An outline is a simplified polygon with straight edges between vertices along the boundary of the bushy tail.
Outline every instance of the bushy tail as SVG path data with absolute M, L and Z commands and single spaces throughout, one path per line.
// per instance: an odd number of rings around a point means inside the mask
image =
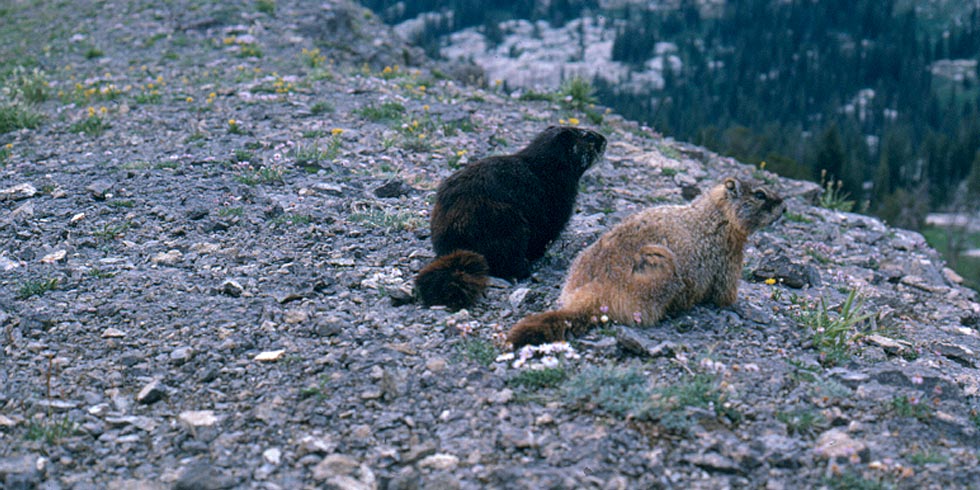
M 415 288 L 416 294 L 425 306 L 442 305 L 455 310 L 471 306 L 482 294 L 488 283 L 489 266 L 485 258 L 480 254 L 465 250 L 458 250 L 449 254 L 438 257 L 419 272 L 415 280 Z
M 508 334 L 507 340 L 511 343 L 515 350 L 525 345 L 530 344 L 534 345 L 565 340 L 568 333 L 578 336 L 589 330 L 595 322 L 594 318 L 591 314 L 562 310 L 558 310 L 529 315 L 514 325 Z

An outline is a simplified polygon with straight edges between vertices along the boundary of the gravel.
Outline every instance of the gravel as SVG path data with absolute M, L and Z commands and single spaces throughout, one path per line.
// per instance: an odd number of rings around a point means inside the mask
M 675 140 L 598 108 L 582 113 L 561 101 L 521 101 L 493 87 L 470 86 L 453 79 L 472 70 L 432 62 L 393 36 L 372 14 L 346 2 L 19 2 L 0 9 L 0 59 L 29 69 L 7 77 L 2 98 L 19 102 L 33 67 L 47 82 L 48 98 L 29 106 L 44 117 L 39 127 L 0 134 L 0 277 L 0 487 L 76 489 L 103 488 L 774 488 L 976 488 L 980 439 L 980 337 L 976 293 L 959 285 L 918 233 L 887 227 L 874 218 L 813 207 L 818 185 L 789 180 Z M 789 200 L 789 214 L 751 239 L 737 305 L 729 309 L 702 305 L 645 330 L 614 324 L 571 342 L 571 350 L 503 358 L 502 334 L 522 316 L 553 307 L 565 272 L 576 253 L 624 217 L 646 206 L 680 202 L 729 174 L 766 179 Z M 525 282 L 497 281 L 471 311 L 428 310 L 410 302 L 412 276 L 432 257 L 426 217 L 437 183 L 473 158 L 516 151 L 545 126 L 562 122 L 596 128 L 610 141 L 605 160 L 585 174 L 574 219 Z M 825 339 L 852 291 L 856 312 L 835 350 Z

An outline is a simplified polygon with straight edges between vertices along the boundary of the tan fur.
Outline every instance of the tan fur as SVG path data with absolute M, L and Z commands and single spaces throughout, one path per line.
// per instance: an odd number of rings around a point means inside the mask
M 543 314 L 531 315 L 515 325 L 507 337 L 516 348 L 526 344 L 564 339 L 566 329 L 578 335 L 588 329 L 596 318 L 606 315 L 611 322 L 650 327 L 670 312 L 682 311 L 705 301 L 725 307 L 735 302 L 742 269 L 744 246 L 749 234 L 775 221 L 785 209 L 782 199 L 770 190 L 733 178 L 728 178 L 689 204 L 650 208 L 628 217 L 581 253 L 573 263 L 559 299 L 560 308 L 556 313 L 559 317 L 592 320 L 564 322 L 571 328 L 555 328 L 555 321 L 541 322 Z

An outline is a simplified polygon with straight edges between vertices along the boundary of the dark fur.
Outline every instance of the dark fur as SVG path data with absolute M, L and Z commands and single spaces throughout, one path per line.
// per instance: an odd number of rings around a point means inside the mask
M 420 271 L 416 279 L 416 291 L 424 305 L 446 305 L 454 309 L 471 306 L 484 291 L 487 273 L 479 274 L 473 266 L 471 255 L 462 256 L 453 252 L 467 251 L 484 259 L 489 275 L 511 279 L 522 279 L 530 276 L 530 264 L 543 256 L 548 245 L 560 234 L 572 214 L 580 177 L 605 151 L 605 138 L 597 133 L 577 128 L 551 126 L 537 136 L 528 146 L 515 154 L 482 159 L 453 174 L 440 184 L 431 217 L 432 242 L 438 258 Z

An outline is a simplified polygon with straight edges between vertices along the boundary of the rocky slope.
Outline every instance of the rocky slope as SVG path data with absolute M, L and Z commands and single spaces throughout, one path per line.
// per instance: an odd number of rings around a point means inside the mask
M 569 95 L 531 102 L 464 85 L 392 37 L 370 14 L 343 1 L 8 2 L 0 11 L 0 55 L 4 76 L 0 144 L 0 481 L 5 488 L 398 488 L 978 488 L 980 307 L 917 234 L 885 227 L 875 219 L 813 206 L 817 186 L 783 179 L 686 144 L 671 141 Z M 614 324 L 549 352 L 508 357 L 498 338 L 517 318 L 552 306 L 569 262 L 577 252 L 624 216 L 647 205 L 678 203 L 729 174 L 762 178 L 791 198 L 785 219 L 752 237 L 738 303 L 728 310 L 702 306 L 645 331 Z M 426 215 L 436 183 L 472 158 L 516 150 L 547 125 L 561 122 L 593 127 L 610 139 L 606 160 L 584 176 L 576 217 L 527 282 L 496 284 L 477 308 L 456 313 L 404 304 L 413 274 L 431 257 Z

